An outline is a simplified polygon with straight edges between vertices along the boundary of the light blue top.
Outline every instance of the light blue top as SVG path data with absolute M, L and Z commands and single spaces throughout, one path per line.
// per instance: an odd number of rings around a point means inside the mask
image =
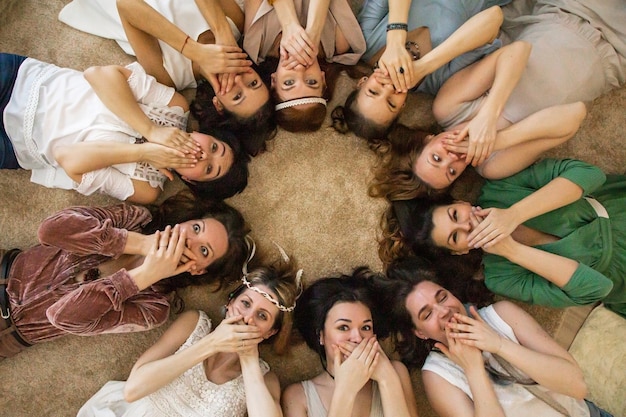
M 470 18 L 478 13 L 495 5 L 504 6 L 512 0 L 413 0 L 410 7 L 408 22 L 408 31 L 421 27 L 429 27 L 432 46 L 434 48 L 440 44 Z M 365 37 L 367 48 L 362 58 L 367 61 L 386 44 L 386 26 L 388 22 L 389 11 L 388 0 L 366 0 L 358 17 L 359 23 Z M 426 77 L 422 83 L 415 90 L 435 95 L 443 83 L 455 73 L 499 48 L 501 44 L 499 40 L 492 42 L 458 57 Z

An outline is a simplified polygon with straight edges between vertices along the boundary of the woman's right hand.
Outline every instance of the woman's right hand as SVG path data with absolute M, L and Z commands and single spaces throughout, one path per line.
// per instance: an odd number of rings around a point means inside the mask
M 181 264 L 180 261 L 184 251 L 187 236 L 185 230 L 181 231 L 179 225 L 172 227 L 168 226 L 162 231 L 157 231 L 152 237 L 152 247 L 148 252 L 140 268 L 143 276 L 149 277 L 151 285 L 165 278 L 171 277 L 190 270 L 196 264 L 193 261 Z
M 481 350 L 473 346 L 470 346 L 451 336 L 453 330 L 447 326 L 445 328 L 445 332 L 448 345 L 447 346 L 440 342 L 435 343 L 435 347 L 439 349 L 442 353 L 456 364 L 464 369 L 466 372 L 474 367 L 484 367 L 484 364 Z M 457 323 L 454 318 L 450 321 Z
M 294 61 L 301 65 L 307 67 L 313 64 L 317 58 L 319 48 L 307 33 L 305 29 L 297 22 L 293 22 L 283 27 L 282 35 L 280 43 L 280 49 L 281 61 L 290 68 L 295 67 Z
M 337 384 L 344 384 L 344 387 L 348 387 L 354 389 L 358 392 L 371 378 L 377 367 L 379 358 L 379 346 L 375 336 L 368 339 L 364 339 L 358 344 L 347 358 L 343 360 L 344 354 L 339 346 L 333 344 L 334 358 L 334 377 Z
M 386 48 L 378 62 L 378 67 L 391 78 L 394 87 L 397 92 L 407 92 L 409 88 L 413 87 L 417 80 L 414 83 L 413 65 L 413 61 L 403 42 L 387 42 Z M 402 74 L 400 71 L 402 67 Z
M 263 340 L 261 332 L 257 326 L 244 324 L 242 315 L 227 317 L 208 335 L 204 337 L 210 340 L 212 348 L 219 352 L 225 352 L 245 354 L 250 354 L 250 349 L 258 349 L 258 344 Z
M 201 151 L 199 144 L 190 136 L 190 134 L 176 127 L 168 127 L 153 125 L 150 130 L 146 138 L 149 142 L 162 145 L 173 149 L 182 151 L 185 154 L 190 154 L 195 155 Z
M 156 168 L 170 168 L 174 169 L 181 168 L 190 168 L 195 166 L 197 159 L 195 153 L 191 154 L 187 154 L 182 151 L 159 144 L 155 143 L 147 142 L 140 145 L 140 161 L 148 162 Z

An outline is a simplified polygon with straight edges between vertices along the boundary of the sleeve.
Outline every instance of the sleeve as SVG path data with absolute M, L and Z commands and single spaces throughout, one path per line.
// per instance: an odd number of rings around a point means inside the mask
M 123 253 L 127 238 L 128 231 L 140 231 L 151 219 L 150 213 L 145 207 L 135 206 L 127 204 L 119 204 L 111 207 L 72 207 L 62 210 L 43 221 L 38 230 L 38 237 L 41 244 L 57 247 L 64 250 L 81 255 L 86 255 L 95 253 L 116 258 Z
M 75 335 L 88 336 L 106 333 L 118 333 L 133 332 L 149 330 L 164 323 L 169 318 L 169 304 L 165 296 L 149 290 L 139 292 L 138 288 L 126 270 L 122 269 L 110 276 L 87 283 L 66 294 L 46 310 L 46 314 L 51 324 L 62 330 Z
M 591 193 L 604 184 L 606 180 L 606 176 L 601 169 L 597 167 L 578 160 L 570 159 L 544 159 L 532 165 L 519 173 L 507 178 L 503 180 L 499 180 L 505 188 L 511 185 L 519 187 L 529 188 L 536 190 L 547 184 L 552 180 L 558 177 L 562 177 L 567 179 L 580 186 L 584 191 L 584 195 Z
M 175 89 L 161 84 L 152 76 L 147 74 L 143 68 L 138 62 L 134 62 L 125 67 L 133 72 L 128 79 L 128 83 L 137 101 L 142 104 L 158 106 L 167 106 L 172 99 L 175 93 Z
M 84 195 L 91 195 L 95 193 L 102 193 L 113 197 L 123 201 L 134 194 L 134 188 L 132 180 L 129 175 L 120 171 L 113 166 L 89 172 L 82 175 L 81 182 L 75 188 L 76 191 Z
M 358 17 L 358 21 L 362 31 L 366 44 L 366 51 L 362 58 L 367 61 L 381 48 L 386 45 L 386 26 L 388 22 L 389 4 L 387 0 L 366 0 L 362 7 Z
M 605 298 L 612 289 L 613 285 L 611 280 L 599 272 L 586 265 L 579 263 L 578 267 L 567 284 L 562 289 L 544 278 L 505 259 L 496 255 L 484 255 L 485 269 L 485 283 L 488 288 L 495 293 L 528 303 L 559 308 L 592 304 Z

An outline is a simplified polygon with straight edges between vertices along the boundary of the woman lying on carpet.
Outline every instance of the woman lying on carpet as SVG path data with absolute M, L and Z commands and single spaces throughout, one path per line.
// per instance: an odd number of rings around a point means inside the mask
M 134 332 L 148 330 L 163 324 L 169 317 L 171 303 L 180 300 L 173 291 L 184 286 L 230 282 L 245 261 L 247 225 L 239 212 L 224 203 L 198 200 L 190 196 L 188 192 L 181 192 L 150 211 L 146 207 L 121 204 L 104 208 L 92 207 L 74 207 L 63 210 L 45 220 L 39 228 L 39 245 L 23 250 L 2 251 L 0 302 L 2 310 L 0 341 L 0 358 L 13 356 L 33 344 L 46 342 L 68 334 L 88 336 L 106 333 Z
M 585 399 L 587 389 L 581 369 L 571 355 L 547 334 L 527 312 L 509 301 L 501 301 L 479 309 L 472 305 L 468 307 L 439 283 L 435 275 L 426 270 L 407 269 L 404 264 L 388 269 L 388 274 L 395 284 L 390 288 L 387 306 L 391 308 L 390 320 L 398 331 L 395 335 L 397 349 L 406 365 L 412 368 L 421 367 L 424 386 L 429 402 L 439 416 L 477 416 L 504 417 L 536 415 L 536 416 L 607 417 L 611 415 Z
M 410 252 L 430 257 L 438 262 L 453 262 L 452 258 L 470 257 L 470 250 L 482 248 L 485 285 L 495 293 L 529 303 L 557 307 L 587 305 L 602 301 L 606 308 L 626 318 L 626 177 L 622 175 L 606 175 L 598 168 L 580 161 L 547 159 L 537 163 L 511 177 L 486 182 L 474 208 L 469 202 L 446 200 L 435 203 L 422 199 L 395 202 L 383 217 L 383 233 L 379 253 L 384 263 L 388 264 Z
M 442 85 L 451 75 L 499 48 L 501 43 L 497 38 L 503 19 L 502 11 L 498 5 L 504 5 L 511 0 L 467 0 L 451 3 L 444 0 L 408 1 L 366 0 L 359 15 L 359 21 L 368 46 L 363 57 L 371 66 L 379 67 L 370 76 L 361 78 L 356 88 L 348 97 L 344 105 L 336 108 L 333 112 L 334 128 L 343 133 L 350 131 L 369 141 L 379 141 L 384 138 L 404 108 L 408 89 L 436 95 Z
M 291 132 L 318 130 L 325 119 L 327 101 L 331 99 L 335 84 L 343 65 L 356 65 L 365 49 L 365 41 L 357 21 L 347 0 L 252 0 L 245 2 L 244 12 L 247 17 L 244 32 L 243 46 L 245 51 L 270 74 L 272 93 L 277 103 L 276 116 L 280 126 Z
M 266 141 L 272 139 L 276 132 L 276 121 L 274 115 L 274 104 L 270 97 L 269 88 L 263 81 L 244 52 L 237 45 L 243 26 L 243 2 L 239 4 L 232 0 L 173 2 L 169 0 L 108 0 L 104 1 L 86 0 L 74 0 L 65 6 L 59 15 L 59 19 L 69 25 L 83 31 L 115 40 L 126 53 L 136 56 L 139 63 L 161 83 L 182 90 L 188 88 L 202 88 L 207 101 L 196 110 L 203 112 L 202 120 L 208 119 L 209 126 L 219 125 L 246 139 L 241 143 L 248 154 L 256 155 L 266 149 Z
M 300 279 L 301 271 L 296 272 L 291 263 L 285 262 L 257 268 L 249 272 L 244 268 L 242 283 L 229 297 L 225 306 L 225 318 L 214 330 L 210 320 L 203 311 L 188 311 L 181 315 L 154 345 L 141 356 L 134 366 L 127 381 L 110 381 L 78 411 L 78 417 L 99 416 L 129 417 L 161 415 L 185 417 L 215 416 L 232 417 L 280 417 L 280 386 L 277 376 L 269 370 L 268 364 L 259 357 L 259 343 L 272 340 L 275 352 L 281 354 L 287 349 L 292 326 L 291 315 L 301 288 Z
M 0 155 L 0 167 L 12 169 L 22 168 L 32 170 L 31 181 L 52 188 L 73 189 L 85 195 L 101 192 L 122 200 L 144 204 L 154 202 L 160 194 L 167 178 L 174 179 L 166 168 L 172 168 L 194 192 L 204 198 L 223 199 L 240 192 L 247 184 L 247 165 L 249 158 L 242 150 L 237 137 L 225 131 L 204 129 L 200 132 L 186 133 L 188 104 L 183 96 L 149 76 L 137 62 L 126 67 L 114 66 L 89 68 L 85 73 L 17 55 L 0 54 L 3 72 L 0 87 L 3 113 Z
M 384 337 L 385 332 L 383 328 L 386 318 L 381 315 L 379 306 L 375 305 L 376 297 L 373 274 L 368 268 L 358 268 L 349 276 L 319 279 L 305 290 L 294 313 L 295 324 L 310 348 L 318 353 L 325 371 L 312 379 L 291 385 L 286 388 L 282 402 L 284 416 L 289 417 L 364 416 L 377 417 L 417 417 L 416 401 L 408 372 L 401 363 L 389 360 L 377 341 L 377 336 Z

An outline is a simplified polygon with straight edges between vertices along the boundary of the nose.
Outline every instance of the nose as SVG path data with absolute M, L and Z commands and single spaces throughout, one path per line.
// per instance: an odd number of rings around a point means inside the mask
M 362 337 L 360 329 L 354 329 L 350 334 L 350 341 L 352 342 L 359 343 L 362 341 L 363 337 Z
M 450 314 L 450 308 L 446 306 L 438 304 L 434 304 L 436 305 L 433 307 L 433 311 L 434 309 L 436 315 L 440 318 L 444 318 L 448 319 L 448 317 Z

